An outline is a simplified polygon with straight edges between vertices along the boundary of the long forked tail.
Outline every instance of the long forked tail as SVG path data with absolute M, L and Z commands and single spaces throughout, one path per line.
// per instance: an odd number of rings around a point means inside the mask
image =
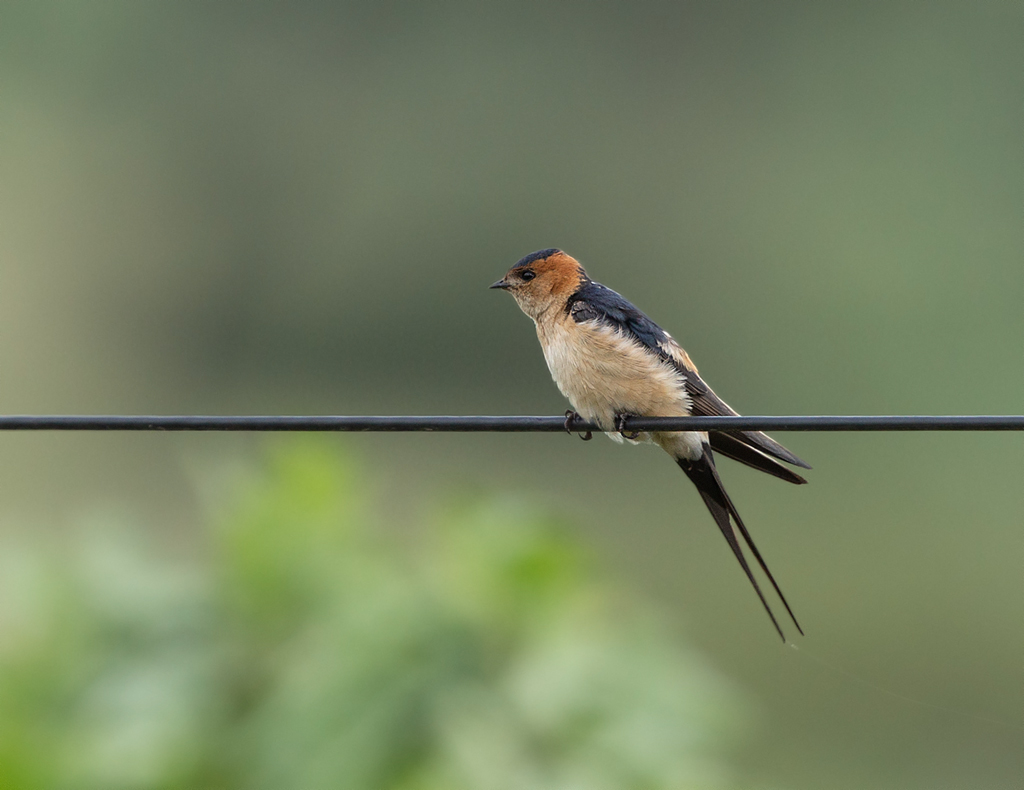
M 716 469 L 711 448 L 705 443 L 702 455 L 699 460 L 677 459 L 678 464 L 694 484 L 753 587 L 782 640 L 786 643 L 786 638 L 746 560 L 732 523 L 731 518 L 782 602 L 798 631 L 803 635 L 803 631 L 782 592 L 766 564 L 723 486 Z

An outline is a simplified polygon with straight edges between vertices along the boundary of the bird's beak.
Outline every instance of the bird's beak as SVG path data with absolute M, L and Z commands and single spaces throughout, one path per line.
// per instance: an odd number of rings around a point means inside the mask
M 511 287 L 509 283 L 504 279 L 502 279 L 489 286 L 490 289 L 501 289 L 506 290 Z

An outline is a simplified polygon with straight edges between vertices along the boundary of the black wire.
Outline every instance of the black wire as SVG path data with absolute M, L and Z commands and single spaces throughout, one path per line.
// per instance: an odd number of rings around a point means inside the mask
M 465 432 L 559 432 L 565 430 L 565 417 L 525 416 L 205 416 L 183 415 L 160 416 L 90 415 L 0 415 L 0 430 L 15 431 L 307 431 L 403 432 L 408 431 Z M 623 428 L 627 431 L 682 430 L 864 431 L 1024 431 L 1024 415 L 992 416 L 820 416 L 628 417 Z M 600 430 L 597 426 L 578 420 L 571 423 L 571 430 L 581 432 Z

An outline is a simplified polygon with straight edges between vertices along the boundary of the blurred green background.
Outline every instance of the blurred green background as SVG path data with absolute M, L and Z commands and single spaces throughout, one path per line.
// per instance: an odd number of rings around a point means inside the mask
M 1017 3 L 291 3 L 109 2 L 5 4 L 0 27 L 0 413 L 558 414 L 566 406 L 549 378 L 528 319 L 488 286 L 524 253 L 563 247 L 681 340 L 717 392 L 744 413 L 1021 413 L 1024 383 L 1024 6 Z M 694 491 L 660 452 L 552 435 L 372 435 L 292 445 L 233 435 L 3 435 L 0 445 L 0 779 L 12 787 L 543 787 L 1006 788 L 1024 783 L 1024 440 L 1013 434 L 780 434 L 815 469 L 798 489 L 724 461 L 723 478 L 809 634 L 794 650 L 781 646 Z M 507 569 L 507 553 L 539 558 L 539 576 Z

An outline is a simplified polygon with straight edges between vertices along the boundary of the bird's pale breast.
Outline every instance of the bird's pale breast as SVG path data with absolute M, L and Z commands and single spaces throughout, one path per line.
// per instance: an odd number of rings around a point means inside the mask
M 629 414 L 641 416 L 689 416 L 689 401 L 684 388 L 682 375 L 655 355 L 611 327 L 595 322 L 576 323 L 569 317 L 562 321 L 538 323 L 537 330 L 547 364 L 557 386 L 581 416 L 597 423 L 606 431 L 614 431 L 616 414 Z

